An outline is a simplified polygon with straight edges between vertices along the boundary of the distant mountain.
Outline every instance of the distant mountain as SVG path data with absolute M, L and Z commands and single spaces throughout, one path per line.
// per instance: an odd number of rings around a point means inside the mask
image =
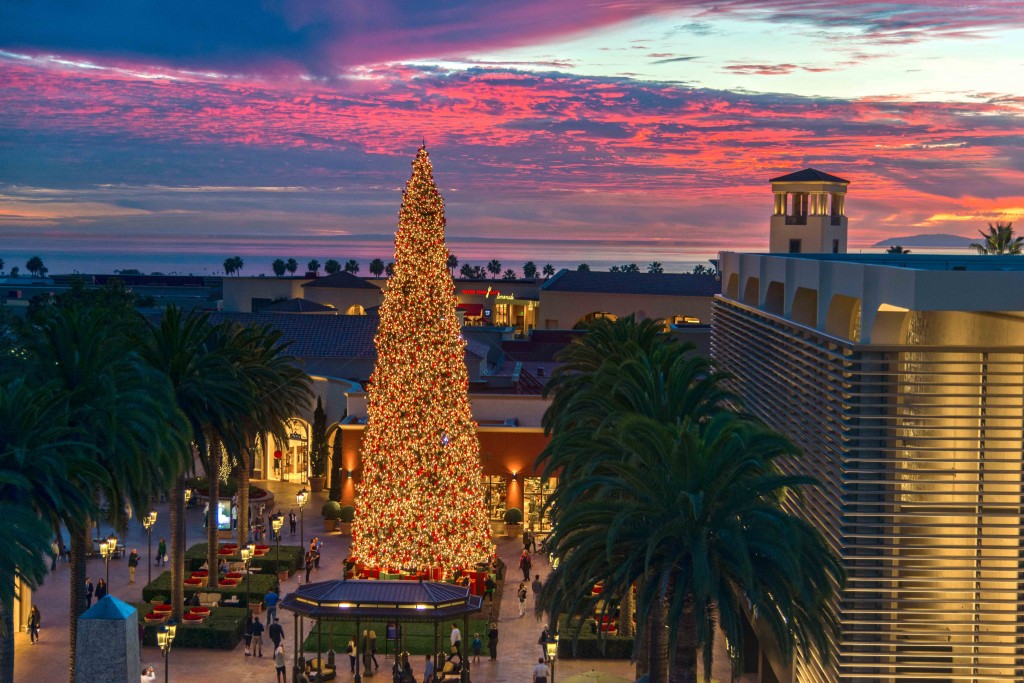
M 894 246 L 930 248 L 967 248 L 971 244 L 980 240 L 980 238 L 971 238 L 948 234 L 922 234 L 911 236 L 889 238 L 878 242 L 872 247 L 885 247 Z

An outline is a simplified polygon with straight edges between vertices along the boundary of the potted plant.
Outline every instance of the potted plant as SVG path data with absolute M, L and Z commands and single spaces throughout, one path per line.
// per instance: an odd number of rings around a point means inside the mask
M 521 510 L 517 508 L 511 507 L 506 510 L 503 516 L 506 528 L 506 535 L 513 538 L 519 536 L 521 531 L 521 526 L 524 518 Z
M 318 397 L 312 425 L 312 441 L 310 449 L 310 466 L 309 487 L 311 492 L 319 492 L 323 491 L 326 478 L 328 463 L 328 446 L 326 432 L 326 417 L 320 397 Z
M 321 509 L 321 514 L 324 520 L 324 525 L 325 531 L 332 531 L 336 530 L 338 521 L 341 517 L 342 506 L 336 501 L 327 500 L 323 505 Z
M 351 535 L 351 524 L 354 520 L 355 512 L 355 508 L 349 504 L 345 506 L 341 507 L 340 511 L 338 528 L 342 535 Z

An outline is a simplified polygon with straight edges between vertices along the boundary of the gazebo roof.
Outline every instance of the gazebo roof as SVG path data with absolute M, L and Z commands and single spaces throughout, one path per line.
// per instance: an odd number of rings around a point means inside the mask
M 439 621 L 461 617 L 479 611 L 482 604 L 482 596 L 471 596 L 468 588 L 446 583 L 421 581 L 342 580 L 333 580 L 302 585 L 294 592 L 286 595 L 280 607 L 308 618 L 341 621 L 353 621 L 357 619 L 393 619 L 401 621 Z

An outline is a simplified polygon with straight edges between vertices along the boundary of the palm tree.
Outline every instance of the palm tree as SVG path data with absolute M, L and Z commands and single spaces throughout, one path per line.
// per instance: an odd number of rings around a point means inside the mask
M 473 279 L 475 273 L 474 266 L 468 263 L 463 263 L 460 270 L 460 274 L 463 278 L 468 279 Z
M 282 277 L 285 273 L 287 268 L 284 260 L 279 258 L 274 260 L 272 264 L 272 268 L 274 273 L 276 277 Z
M 65 517 L 84 519 L 92 517 L 96 512 L 91 491 L 105 483 L 107 474 L 98 464 L 90 445 L 76 440 L 67 425 L 63 400 L 53 383 L 34 385 L 19 377 L 0 383 L 0 498 L 3 502 L 4 520 L 0 527 L 0 547 L 5 548 L 0 558 L 0 683 L 12 683 L 14 679 L 14 640 L 13 605 L 16 577 L 35 589 L 46 575 L 50 537 Z
M 85 307 L 58 305 L 45 312 L 27 346 L 36 366 L 36 380 L 52 382 L 62 396 L 69 424 L 77 439 L 92 446 L 94 461 L 108 473 L 108 479 L 97 489 L 93 479 L 72 481 L 84 492 L 107 502 L 109 523 L 116 529 L 124 529 L 128 523 L 127 508 L 144 509 L 172 483 L 182 469 L 180 454 L 187 444 L 187 430 L 182 413 L 176 409 L 168 379 L 144 360 L 137 350 L 139 343 L 136 334 L 143 329 L 144 321 L 134 310 L 102 305 Z M 63 518 L 71 536 L 70 565 L 71 675 L 73 679 L 77 617 L 84 611 L 85 560 L 90 547 L 88 517 Z
M 41 277 L 45 276 L 45 275 L 48 270 L 39 256 L 32 256 L 26 263 L 26 269 L 33 275 L 37 275 Z
M 552 277 L 555 273 L 555 269 L 553 265 L 548 263 L 543 266 L 542 273 L 546 279 Z
M 285 267 L 287 271 L 290 275 L 294 275 L 298 268 L 298 264 L 295 258 L 289 258 L 286 263 Z
M 334 259 L 328 259 L 324 265 L 325 272 L 330 275 L 334 275 L 341 271 L 341 265 L 338 260 Z
M 631 263 L 629 264 L 625 264 L 621 266 L 621 271 L 625 273 L 639 273 L 641 268 L 635 263 Z
M 449 271 L 452 277 L 454 277 L 455 270 L 459 265 L 459 259 L 453 254 L 449 253 L 446 264 Z M 2 268 L 1 264 L 0 268 Z
M 590 272 L 590 267 L 588 263 L 582 263 L 577 266 L 577 272 Z
M 369 270 L 372 275 L 379 278 L 385 271 L 385 264 L 382 259 L 378 258 L 374 258 L 371 262 L 369 266 Z
M 522 268 L 524 278 L 529 279 L 534 279 L 537 277 L 538 269 L 536 264 L 532 260 L 525 262 Z
M 497 277 L 501 273 L 502 265 L 500 261 L 496 259 L 491 259 L 493 260 L 489 261 L 486 267 L 487 271 L 491 273 L 493 279 Z
M 320 268 L 320 263 L 317 259 L 313 259 L 308 262 L 307 267 L 307 271 L 312 273 L 317 274 Z
M 516 280 L 517 276 L 516 272 L 512 269 L 506 269 L 502 275 L 502 279 L 507 281 L 512 280 Z
M 655 261 L 648 264 L 647 269 L 648 274 L 662 274 L 664 271 L 663 267 L 661 263 Z
M 394 275 L 395 263 L 393 262 L 388 262 L 385 267 L 385 275 L 389 278 Z
M 358 261 L 354 259 L 349 259 L 344 266 L 344 271 L 354 275 L 358 273 L 360 269 Z
M 244 265 L 244 260 L 239 256 L 226 258 L 223 265 L 226 275 L 239 274 Z
M 893 245 L 888 248 L 885 253 L 888 254 L 910 254 L 912 250 L 906 249 L 899 245 Z
M 984 241 L 980 243 L 974 243 L 969 246 L 981 255 L 1020 255 L 1022 251 L 1022 244 L 1024 237 L 1014 237 L 1012 223 L 997 222 L 995 225 L 989 224 L 988 233 L 978 231 Z
M 159 325 L 149 328 L 143 352 L 148 362 L 162 372 L 170 381 L 176 406 L 184 415 L 187 422 L 188 439 L 193 446 L 182 448 L 178 454 L 183 469 L 169 496 L 171 575 L 171 601 L 174 618 L 181 620 L 184 600 L 183 594 L 185 541 L 183 534 L 185 474 L 193 471 L 197 455 L 208 453 L 208 424 L 224 424 L 232 416 L 244 415 L 251 399 L 239 390 L 238 373 L 232 365 L 232 359 L 223 350 L 212 347 L 209 341 L 212 331 L 208 315 L 187 314 L 179 307 L 171 306 L 166 309 Z
M 486 279 L 486 275 L 487 271 L 484 266 L 474 266 L 473 271 L 473 275 L 474 279 L 482 280 Z
M 687 419 L 672 423 L 637 414 L 626 416 L 612 429 L 593 434 L 585 447 L 594 463 L 591 474 L 561 479 L 549 505 L 557 522 L 548 543 L 559 563 L 542 590 L 541 604 L 552 613 L 586 614 L 593 585 L 599 580 L 612 595 L 621 595 L 637 584 L 638 623 L 651 623 L 654 631 L 664 633 L 659 624 L 668 625 L 674 652 L 670 678 L 656 657 L 651 658 L 651 683 L 691 683 L 697 680 L 697 651 L 703 649 L 705 680 L 709 681 L 715 631 L 721 627 L 732 650 L 741 651 L 745 605 L 771 633 L 787 660 L 798 647 L 806 656 L 813 648 L 827 659 L 830 639 L 838 634 L 834 586 L 842 586 L 845 576 L 839 559 L 811 524 L 782 510 L 780 502 L 787 494 L 814 483 L 811 478 L 780 476 L 772 464 L 777 457 L 797 455 L 785 438 L 724 412 L 704 424 Z
M 622 270 L 621 266 L 617 265 L 613 265 L 609 268 L 609 272 L 618 273 L 618 272 L 622 272 Z

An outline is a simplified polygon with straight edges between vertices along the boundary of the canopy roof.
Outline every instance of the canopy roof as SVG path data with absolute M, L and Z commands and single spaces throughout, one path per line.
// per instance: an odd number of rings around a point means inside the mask
M 434 622 L 462 617 L 481 610 L 482 596 L 471 596 L 468 588 L 446 583 L 421 581 L 347 580 L 343 579 L 306 584 L 286 596 L 280 607 L 308 618 L 339 621 L 353 621 L 363 619 Z

